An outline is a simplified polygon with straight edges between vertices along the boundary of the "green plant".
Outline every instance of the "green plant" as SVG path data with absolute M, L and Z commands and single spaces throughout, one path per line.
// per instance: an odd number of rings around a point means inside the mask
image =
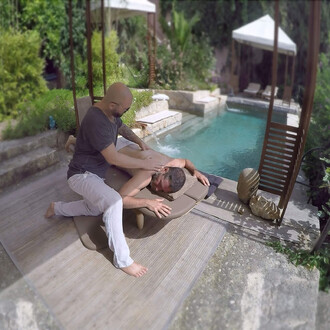
M 76 81 L 80 77 L 84 77 L 84 82 L 80 79 L 81 86 L 85 86 L 87 79 L 87 63 L 86 65 L 87 53 L 86 28 L 85 15 L 85 7 L 86 1 L 82 0 L 72 0 L 72 37 L 73 41 L 74 63 Z M 71 75 L 70 37 L 69 32 L 69 15 L 67 14 L 69 11 L 69 1 L 64 1 L 65 8 L 64 23 L 60 31 L 60 40 L 59 45 L 61 54 L 60 61 L 60 67 L 62 72 L 66 79 L 67 86 L 72 88 Z M 77 92 L 80 92 L 78 88 Z
M 7 30 L 14 27 L 18 28 L 18 13 L 15 7 L 14 1 L 10 1 L 6 0 L 8 1 L 0 1 L 0 14 L 1 12 L 0 19 L 0 28 Z M 17 7 L 17 2 L 16 5 Z
M 109 35 L 105 37 L 105 48 L 106 78 L 106 88 L 116 81 L 123 81 L 123 74 L 119 64 L 120 55 L 116 51 L 118 44 L 118 38 L 116 33 L 113 29 Z M 94 32 L 92 36 L 92 57 L 93 81 L 94 95 L 100 96 L 104 96 L 103 83 L 102 52 L 101 32 Z M 80 95 L 84 95 L 88 94 L 88 82 L 87 59 L 84 60 L 80 57 L 78 57 L 76 63 L 76 83 L 77 93 Z
M 168 43 L 165 42 L 157 48 L 156 65 L 156 86 L 160 88 L 167 89 L 176 89 L 180 74 L 180 69 L 177 58 L 173 55 L 171 51 L 168 47 Z
M 123 122 L 128 126 L 132 127 L 135 121 L 135 116 L 137 111 L 141 109 L 142 107 L 146 107 L 152 103 L 152 91 L 142 91 L 132 90 L 133 98 L 133 102 L 130 108 L 130 110 L 125 113 L 122 117 Z
M 30 30 L 32 29 L 38 33 L 42 41 L 41 53 L 43 58 L 53 60 L 58 65 L 60 64 L 62 55 L 60 44 L 60 33 L 65 21 L 66 13 L 64 3 L 62 0 L 54 0 L 50 1 L 46 0 L 36 0 L 32 1 L 26 0 L 20 0 L 20 5 L 22 9 L 20 17 L 20 25 L 22 30 Z
M 179 52 L 179 55 L 182 59 L 190 42 L 193 27 L 200 19 L 197 13 L 188 20 L 185 17 L 183 12 L 177 12 L 173 7 L 173 19 L 172 23 L 170 27 L 166 24 L 162 25 L 164 30 L 171 42 L 172 49 L 178 48 Z
M 54 118 L 58 129 L 67 132 L 73 133 L 75 129 L 75 114 L 73 108 L 73 100 L 71 91 L 67 90 L 54 89 L 43 94 L 33 101 L 28 102 L 23 106 L 22 104 L 19 109 L 20 113 L 17 122 L 15 126 L 10 125 L 6 127 L 3 133 L 3 139 L 16 139 L 37 134 L 48 129 L 50 114 Z
M 76 121 L 74 109 L 73 104 L 73 97 L 71 91 L 62 89 L 63 90 L 55 90 L 51 93 L 53 97 L 52 101 L 48 104 L 49 106 L 47 113 L 53 116 L 56 123 L 56 127 L 62 131 L 74 134 L 76 126 Z
M 168 25 L 165 19 L 161 16 L 160 20 L 163 30 L 170 42 L 171 50 L 175 54 L 178 76 L 177 80 L 182 80 L 184 61 L 187 54 L 188 47 L 190 52 L 191 41 L 192 39 L 192 28 L 199 20 L 197 13 L 189 20 L 186 19 L 183 12 L 176 11 L 173 4 L 172 15 L 172 22 Z
M 147 33 L 148 35 L 146 18 L 142 16 L 137 16 L 119 20 L 117 30 L 119 41 L 118 50 L 121 54 L 120 61 L 125 79 L 130 87 L 141 88 L 148 87 L 149 73 L 148 50 L 148 44 L 146 41 Z
M 214 58 L 213 49 L 210 45 L 210 40 L 204 34 L 199 38 L 193 33 L 193 29 L 199 20 L 199 16 L 195 14 L 190 19 L 186 19 L 184 13 L 176 11 L 174 7 L 172 10 L 172 20 L 169 26 L 165 19 L 160 20 L 163 29 L 168 39 L 163 42 L 157 49 L 156 65 L 156 86 L 167 89 L 181 89 L 186 90 L 209 89 L 210 85 L 211 69 L 214 65 L 215 60 Z
M 285 254 L 290 262 L 297 266 L 301 265 L 309 269 L 317 268 L 320 272 L 319 288 L 320 290 L 328 292 L 330 287 L 330 247 L 325 247 L 311 254 L 309 251 L 298 250 L 294 250 L 281 244 L 279 241 L 267 243 L 267 245 L 273 248 L 276 252 L 280 253 Z
M 329 145 L 330 137 L 330 105 L 329 101 L 330 89 L 330 54 L 320 54 L 320 65 L 318 71 L 317 78 L 317 82 L 315 91 L 313 109 L 312 116 L 308 133 L 306 148 L 309 149 L 316 147 Z
M 35 98 L 39 95 L 47 90 L 46 84 L 41 75 L 44 67 L 44 62 L 39 56 L 40 44 L 41 42 L 38 33 L 34 31 L 28 31 L 24 33 L 17 32 L 12 29 L 7 31 L 1 31 L 0 46 L 0 78 L 2 89 L 0 96 L 0 121 L 8 117 L 13 117 L 17 116 L 17 110 L 19 106 Z

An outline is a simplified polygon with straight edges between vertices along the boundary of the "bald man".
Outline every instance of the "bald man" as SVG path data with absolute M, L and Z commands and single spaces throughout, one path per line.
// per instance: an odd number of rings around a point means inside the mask
M 77 137 L 75 151 L 67 173 L 68 184 L 71 189 L 83 197 L 81 201 L 69 202 L 52 202 L 44 215 L 49 218 L 55 215 L 59 215 L 71 217 L 84 215 L 91 216 L 103 215 L 109 246 L 114 253 L 113 261 L 115 266 L 131 276 L 139 277 L 147 273 L 147 268 L 133 261 L 123 232 L 122 220 L 123 204 L 121 195 L 104 183 L 105 173 L 110 164 L 125 168 L 158 171 L 162 169 L 163 165 L 151 157 L 139 159 L 117 152 L 115 145 L 117 140 L 118 133 L 127 139 L 135 143 L 144 151 L 150 148 L 137 136 L 119 118 L 130 108 L 133 97 L 128 87 L 119 82 L 111 85 L 102 100 L 91 107 L 82 121 Z

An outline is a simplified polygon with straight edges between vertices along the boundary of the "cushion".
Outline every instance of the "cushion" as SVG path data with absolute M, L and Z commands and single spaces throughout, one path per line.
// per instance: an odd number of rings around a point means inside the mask
M 184 173 L 185 172 L 186 179 L 185 183 L 182 188 L 178 191 L 173 193 L 157 192 L 157 194 L 171 201 L 175 200 L 176 199 L 186 193 L 187 189 L 188 190 L 198 181 L 196 177 L 192 176 L 188 170 L 184 168 L 183 169 Z
M 169 100 L 169 97 L 167 95 L 163 94 L 154 94 L 152 97 L 153 100 Z
M 169 220 L 177 218 L 189 212 L 196 204 L 199 201 L 205 197 L 208 191 L 208 187 L 202 184 L 187 171 L 187 185 L 180 190 L 181 196 L 174 196 L 176 200 L 164 200 L 165 204 L 171 207 L 171 214 L 168 216 L 163 218 L 163 220 Z M 93 250 L 100 250 L 108 247 L 107 237 L 102 219 L 102 216 L 93 217 L 91 216 L 74 216 L 74 222 L 83 245 L 87 248 Z M 109 168 L 106 174 L 106 183 L 114 189 L 119 190 L 120 188 L 130 177 L 127 173 L 113 166 Z M 155 199 L 160 195 L 147 189 L 143 189 L 135 196 L 139 198 Z M 148 217 L 155 218 L 156 216 L 153 212 L 146 208 L 141 208 L 138 210 Z M 193 181 L 192 187 L 189 190 L 188 183 Z M 186 194 L 182 192 L 185 190 Z

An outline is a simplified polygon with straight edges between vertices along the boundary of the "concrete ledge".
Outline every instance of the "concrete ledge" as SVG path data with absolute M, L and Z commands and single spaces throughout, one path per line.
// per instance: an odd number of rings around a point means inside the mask
M 0 146 L 0 160 L 1 162 L 21 154 L 38 148 L 41 146 L 57 147 L 58 135 L 59 134 L 57 130 L 50 130 L 45 132 L 32 136 L 19 139 L 1 141 Z
M 287 261 L 286 257 L 261 243 L 236 234 L 227 234 L 208 264 L 204 272 L 177 314 L 169 329 L 172 330 L 193 329 L 315 329 L 315 317 L 317 306 L 319 271 L 315 269 L 311 271 L 301 266 L 297 267 Z
M 142 118 L 159 112 L 168 110 L 169 108 L 169 106 L 168 101 L 164 100 L 158 100 L 160 101 L 155 101 L 150 104 L 150 105 L 146 107 L 142 107 L 136 114 L 136 121 L 138 121 Z
M 157 122 L 174 116 L 178 114 L 178 112 L 171 110 L 166 110 L 164 111 L 158 112 L 154 114 L 136 120 L 137 122 L 141 122 L 151 124 L 153 124 Z
M 193 113 L 197 115 L 201 115 L 219 105 L 220 101 L 220 89 L 217 89 L 212 92 L 208 90 L 188 91 L 178 90 L 180 91 L 168 90 L 154 90 L 154 93 L 160 93 L 168 96 L 169 98 L 168 104 L 170 109 L 176 109 L 184 111 Z M 206 103 L 207 98 L 213 98 L 207 101 Z
M 244 106 L 248 107 L 253 108 L 257 107 L 263 109 L 268 110 L 269 106 L 269 101 L 256 98 L 249 98 L 236 96 L 234 97 L 228 97 L 227 99 L 227 103 L 229 106 L 232 105 L 237 105 L 240 107 Z M 273 109 L 278 112 L 300 115 L 301 110 L 299 104 L 293 103 L 292 102 L 290 106 L 283 104 L 282 105 L 282 100 L 276 99 L 275 98 Z
M 42 170 L 59 162 L 59 157 L 55 149 L 52 149 L 46 146 L 44 147 L 40 147 L 36 149 L 2 162 L 0 169 L 0 189 L 19 182 L 23 179 Z

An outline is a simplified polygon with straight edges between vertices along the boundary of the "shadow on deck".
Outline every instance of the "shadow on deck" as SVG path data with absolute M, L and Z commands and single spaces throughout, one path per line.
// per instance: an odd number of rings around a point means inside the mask
M 133 259 L 149 268 L 147 275 L 138 279 L 133 278 L 114 268 L 111 262 L 113 254 L 107 249 L 98 252 L 87 250 L 80 241 L 71 218 L 58 217 L 50 220 L 44 219 L 44 214 L 50 202 L 58 200 L 69 201 L 80 197 L 69 190 L 66 181 L 66 166 L 61 168 L 18 189 L 0 197 L 1 218 L 0 223 L 1 242 L 9 255 L 26 280 L 42 299 L 60 327 L 69 329 L 134 328 L 160 329 L 165 328 L 170 324 L 182 303 L 203 271 L 208 261 L 220 244 L 228 226 L 243 232 L 247 236 L 259 240 L 275 238 L 297 243 L 310 244 L 317 236 L 318 228 L 317 224 L 309 221 L 313 216 L 313 211 L 306 212 L 306 204 L 293 202 L 289 204 L 287 215 L 281 227 L 277 227 L 252 215 L 236 196 L 236 182 L 225 179 L 214 194 L 208 199 L 198 204 L 189 214 L 171 221 L 146 219 L 145 228 L 140 232 L 135 225 L 135 217 L 129 212 L 125 212 L 124 230 Z M 243 206 L 245 210 L 242 215 L 236 211 Z

